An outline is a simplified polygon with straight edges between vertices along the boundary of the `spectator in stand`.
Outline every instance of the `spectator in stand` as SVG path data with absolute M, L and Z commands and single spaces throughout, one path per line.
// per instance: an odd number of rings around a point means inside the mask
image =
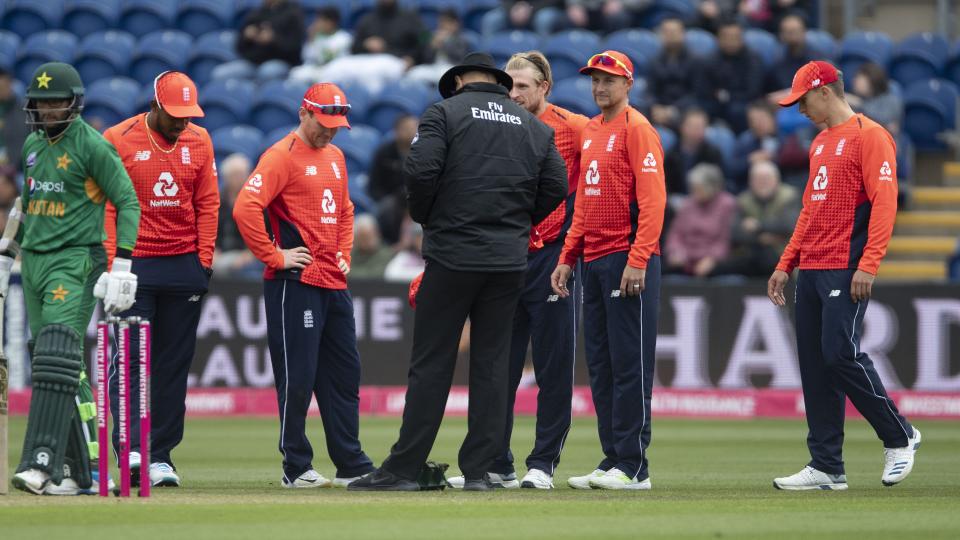
M 728 185 L 728 190 L 737 193 L 745 189 L 751 165 L 755 163 L 768 161 L 777 162 L 781 143 L 778 135 L 775 109 L 767 100 L 756 100 L 750 104 L 747 110 L 747 117 L 748 129 L 738 136 L 733 157 L 730 164 L 732 180 Z
M 215 244 L 214 271 L 219 274 L 256 277 L 262 273 L 263 267 L 246 246 L 232 217 L 233 208 L 237 195 L 249 178 L 252 168 L 251 162 L 244 154 L 234 153 L 225 158 L 220 165 L 219 172 L 223 188 L 220 192 L 220 202 L 218 218 L 218 233 Z
M 685 24 L 680 18 L 670 17 L 661 22 L 658 32 L 662 47 L 660 54 L 649 66 L 648 83 L 653 102 L 651 109 L 651 118 L 654 124 L 665 126 L 675 129 L 680 119 L 681 111 L 695 103 L 694 94 L 694 75 L 697 69 L 696 62 L 687 49 L 685 43 Z
M 781 99 L 787 95 L 792 84 L 793 76 L 800 67 L 815 59 L 806 44 L 806 21 L 800 13 L 789 13 L 782 18 L 779 25 L 779 40 L 783 47 L 783 53 L 768 70 L 766 88 L 768 92 L 774 92 L 778 94 L 773 97 L 772 102 Z
M 736 16 L 740 0 L 700 0 L 698 7 L 696 25 L 701 28 L 710 32 L 716 33 L 722 20 Z
M 336 7 L 331 6 L 322 8 L 317 12 L 317 17 L 308 30 L 308 40 L 302 51 L 303 64 L 293 68 L 290 72 L 289 78 L 310 83 L 319 82 L 322 67 L 335 59 L 350 54 L 353 41 L 352 35 L 346 30 L 340 27 L 341 19 L 340 10 Z
M 643 12 L 653 4 L 653 0 L 566 0 L 566 14 L 569 24 L 576 28 L 583 28 L 604 33 L 608 33 L 634 26 L 638 26 Z
M 421 225 L 412 221 L 408 217 L 404 227 L 404 236 L 400 249 L 387 264 L 382 277 L 388 282 L 408 284 L 425 270 L 425 262 L 422 255 L 423 229 Z
M 11 73 L 0 66 L 0 165 L 8 164 L 18 171 L 21 166 L 21 149 L 23 143 L 30 131 L 28 127 L 23 109 L 24 105 L 13 90 L 13 78 Z
M 426 50 L 425 58 L 429 63 L 418 65 L 409 70 L 405 78 L 421 81 L 435 86 L 442 75 L 452 66 L 460 63 L 469 51 L 470 45 L 463 33 L 462 23 L 456 11 L 452 9 L 445 9 L 438 15 L 437 27 Z
M 888 75 L 882 66 L 869 62 L 861 65 L 854 77 L 851 92 L 847 93 L 847 100 L 856 112 L 860 112 L 883 126 L 895 136 L 899 132 L 899 128 L 902 122 L 904 108 L 902 99 L 891 91 Z
M 355 240 L 352 252 L 351 263 L 351 279 L 383 279 L 387 265 L 394 256 L 394 251 L 383 244 L 376 218 L 369 214 L 360 214 L 355 217 L 354 226 L 354 234 Z
M 369 194 L 378 204 L 378 219 L 382 235 L 387 243 L 393 244 L 399 241 L 402 223 L 407 214 L 406 199 L 403 183 L 402 168 L 403 162 L 410 151 L 411 142 L 417 133 L 418 119 L 410 115 L 404 115 L 397 118 L 394 124 L 394 137 L 381 145 L 376 151 L 372 160 L 367 188 Z
M 301 53 L 305 39 L 303 16 L 299 3 L 286 0 L 264 0 L 261 7 L 253 10 L 244 18 L 236 44 L 237 52 L 240 58 L 216 67 L 210 75 L 215 79 L 245 78 L 261 81 L 285 78 L 291 67 L 301 63 Z
M 699 277 L 706 277 L 714 270 L 717 264 L 726 258 L 730 250 L 732 225 L 736 210 L 736 199 L 723 189 L 724 178 L 721 168 L 716 164 L 702 163 L 690 170 L 688 176 L 689 196 L 685 198 L 672 223 L 668 233 L 665 248 L 669 271 Z
M 718 32 L 718 49 L 714 56 L 708 59 L 699 73 L 697 85 L 697 96 L 702 107 L 709 113 L 711 118 L 724 120 L 735 133 L 741 133 L 746 127 L 746 109 L 748 104 L 762 95 L 764 80 L 764 69 L 761 60 L 745 46 L 742 26 L 735 19 L 727 19 L 721 23 Z
M 734 274 L 749 277 L 763 277 L 773 272 L 792 233 L 800 211 L 801 202 L 797 190 L 793 187 L 781 183 L 779 170 L 772 161 L 756 161 L 750 166 L 749 189 L 737 197 L 737 212 L 732 231 L 733 248 L 729 257 L 719 262 L 711 273 L 712 276 Z
M 699 164 L 706 163 L 721 165 L 722 159 L 720 151 L 705 139 L 705 135 L 709 120 L 705 111 L 699 108 L 691 107 L 685 111 L 680 127 L 678 144 L 665 156 L 665 168 L 667 191 L 669 195 L 687 194 L 687 178 L 689 171 Z
M 515 29 L 532 30 L 542 35 L 550 35 L 564 26 L 564 16 L 562 8 L 563 0 L 539 0 L 521 1 L 501 0 L 501 7 L 495 8 L 487 12 L 483 17 L 481 23 L 481 31 L 485 37 L 501 31 Z

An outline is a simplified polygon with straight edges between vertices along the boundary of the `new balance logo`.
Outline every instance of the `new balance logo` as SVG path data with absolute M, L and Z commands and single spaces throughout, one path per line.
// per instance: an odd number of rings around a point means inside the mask
M 839 297 L 841 292 L 840 290 L 831 290 L 828 296 L 831 297 Z
M 583 145 L 582 149 L 584 150 L 588 149 L 592 142 L 591 138 L 586 140 L 585 139 Z
M 151 150 L 140 150 L 135 153 L 134 161 L 148 161 L 151 156 Z
M 621 290 L 617 289 L 615 289 L 611 291 L 610 296 L 612 298 L 617 298 L 621 297 Z
M 548 295 L 546 302 L 550 303 L 559 301 L 559 295 L 555 294 L 551 294 L 553 295 Z
M 821 144 L 817 146 L 814 153 L 814 156 L 817 156 L 821 154 L 825 145 Z
M 199 302 L 200 298 L 200 295 L 193 295 L 188 298 L 188 302 Z
M 317 167 L 313 165 L 307 165 L 305 169 L 305 175 L 312 176 L 318 175 L 317 174 Z

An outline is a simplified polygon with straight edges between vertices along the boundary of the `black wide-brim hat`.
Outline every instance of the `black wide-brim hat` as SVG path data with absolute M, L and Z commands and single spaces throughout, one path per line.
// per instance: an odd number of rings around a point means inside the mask
M 492 56 L 486 53 L 478 52 L 472 52 L 467 54 L 462 63 L 451 68 L 441 76 L 438 84 L 438 88 L 441 95 L 445 99 L 450 97 L 456 92 L 456 86 L 455 77 L 464 73 L 472 71 L 479 71 L 489 73 L 496 77 L 498 84 L 504 86 L 508 90 L 512 89 L 513 83 L 513 79 L 504 71 L 496 67 Z

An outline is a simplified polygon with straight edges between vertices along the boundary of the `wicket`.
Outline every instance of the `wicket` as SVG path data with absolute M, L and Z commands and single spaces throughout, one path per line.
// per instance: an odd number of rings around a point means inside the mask
M 139 497 L 149 497 L 151 484 L 149 479 L 151 417 L 150 413 L 151 341 L 151 330 L 149 321 L 139 317 L 109 317 L 97 322 L 97 346 L 96 359 L 97 389 L 97 417 L 99 448 L 98 464 L 99 480 L 99 495 L 105 497 L 109 495 L 109 449 L 112 445 L 108 419 L 110 415 L 109 372 L 110 353 L 109 334 L 110 326 L 117 325 L 118 357 L 117 367 L 119 410 L 119 445 L 118 464 L 120 479 L 119 489 L 115 493 L 122 497 L 129 497 L 131 484 L 129 457 L 131 445 L 130 434 L 130 337 L 131 325 L 139 332 L 139 408 L 141 465 Z

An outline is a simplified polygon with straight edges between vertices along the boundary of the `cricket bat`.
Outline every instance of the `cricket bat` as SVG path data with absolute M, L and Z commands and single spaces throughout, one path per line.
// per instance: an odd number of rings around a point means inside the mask
M 8 464 L 9 455 L 8 432 L 8 362 L 4 350 L 4 323 L 5 301 L 9 283 L 4 283 L 0 290 L 0 495 L 7 495 L 10 483 Z M 21 200 L 18 196 L 9 215 L 6 227 L 0 240 L 0 249 L 13 259 L 19 254 L 19 247 L 15 240 L 22 218 L 22 207 Z

